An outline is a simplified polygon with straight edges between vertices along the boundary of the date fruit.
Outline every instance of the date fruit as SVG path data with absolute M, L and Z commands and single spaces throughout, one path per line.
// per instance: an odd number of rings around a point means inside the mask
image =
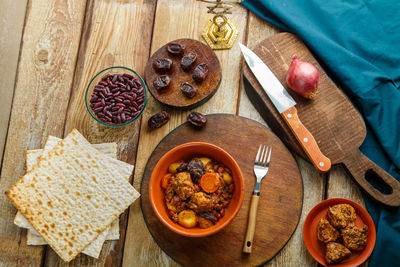
M 154 129 L 158 128 L 165 124 L 169 121 L 170 118 L 168 113 L 166 111 L 162 111 L 154 115 L 148 120 L 148 124 L 149 128 Z
M 175 43 L 171 43 L 167 45 L 167 50 L 171 55 L 176 56 L 181 56 L 183 55 L 185 50 L 185 46 L 183 44 Z
M 170 70 L 172 66 L 172 60 L 165 58 L 161 58 L 163 59 L 158 59 L 153 62 L 153 67 L 156 71 L 163 72 Z
M 192 75 L 193 80 L 197 83 L 200 83 L 206 79 L 208 72 L 208 68 L 206 63 L 201 63 L 197 65 Z
M 206 125 L 207 119 L 204 115 L 198 112 L 193 112 L 189 114 L 187 119 L 190 124 L 196 128 L 202 128 Z
M 170 77 L 167 75 L 161 75 L 163 76 L 159 76 L 153 81 L 153 85 L 155 89 L 159 92 L 168 88 L 170 84 Z
M 197 55 L 195 53 L 191 52 L 188 53 L 188 54 L 183 57 L 180 63 L 181 66 L 183 70 L 187 72 L 190 71 L 193 65 L 197 58 Z
M 197 88 L 188 83 L 187 84 L 186 82 L 181 84 L 181 90 L 184 94 L 186 96 L 189 98 L 193 98 L 196 94 L 197 92 Z
M 203 176 L 204 172 L 204 166 L 202 162 L 202 161 L 197 158 L 193 158 L 188 164 L 187 169 L 188 170 L 190 174 L 192 179 L 195 181 Z

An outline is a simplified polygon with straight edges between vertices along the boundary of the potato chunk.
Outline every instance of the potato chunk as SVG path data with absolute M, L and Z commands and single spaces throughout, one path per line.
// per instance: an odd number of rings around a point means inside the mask
M 203 163 L 204 167 L 205 166 L 212 161 L 210 158 L 204 157 L 202 157 L 198 159 Z
M 178 162 L 177 162 L 170 164 L 168 169 L 170 173 L 174 174 L 177 173 L 177 168 L 184 162 L 180 161 Z
M 225 172 L 222 173 L 222 178 L 226 184 L 230 185 L 233 181 L 232 177 L 229 173 Z
M 178 223 L 182 226 L 188 228 L 192 228 L 196 226 L 197 222 L 197 217 L 194 211 L 190 210 L 184 210 L 179 213 L 179 218 Z
M 198 219 L 198 221 L 199 227 L 204 229 L 209 228 L 215 224 L 211 223 L 213 222 L 209 220 L 199 216 Z

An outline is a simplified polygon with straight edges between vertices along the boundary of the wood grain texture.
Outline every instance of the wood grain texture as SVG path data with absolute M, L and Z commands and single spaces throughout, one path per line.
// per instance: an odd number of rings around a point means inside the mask
M 155 7 L 155 1 L 144 1 L 106 0 L 104 1 L 91 1 L 88 5 L 83 35 L 80 46 L 79 57 L 73 83 L 73 90 L 68 110 L 68 114 L 65 129 L 65 134 L 69 133 L 73 128 L 78 128 L 91 143 L 108 142 L 117 142 L 119 151 L 118 158 L 129 163 L 134 164 L 139 133 L 140 119 L 129 125 L 121 128 L 111 128 L 101 125 L 91 118 L 84 105 L 84 94 L 88 83 L 95 74 L 106 67 L 115 66 L 125 66 L 133 69 L 142 75 L 149 55 L 151 34 Z M 117 266 L 121 264 L 128 212 L 124 212 L 120 218 L 120 239 L 116 241 L 106 241 L 98 260 L 81 254 L 68 266 Z M 45 266 L 67 266 L 57 255 L 54 251 L 47 248 Z
M 251 198 L 250 206 L 248 216 L 248 220 L 246 234 L 243 244 L 243 252 L 247 253 L 251 253 L 252 251 L 254 237 L 256 222 L 258 207 L 259 200 L 259 196 L 253 194 Z
M 2 160 L 10 115 L 16 76 L 21 41 L 26 12 L 27 0 L 21 1 L 5 0 L 0 2 L 0 18 L 2 18 L 2 22 L 0 26 L 0 36 L 3 36 L 0 40 L 0 94 L 2 97 L 2 103 L 0 106 L 0 165 Z
M 207 126 L 201 130 L 195 130 L 187 123 L 180 126 L 164 138 L 154 151 L 149 160 L 144 172 L 141 188 L 142 198 L 141 204 L 148 228 L 159 245 L 172 257 L 185 266 L 218 266 L 222 264 L 228 266 L 254 266 L 262 264 L 272 258 L 286 243 L 296 228 L 302 206 L 302 180 L 296 162 L 291 154 L 277 136 L 255 121 L 232 115 L 215 114 L 207 116 Z M 228 152 L 237 162 L 243 174 L 245 186 L 245 194 L 242 206 L 235 218 L 228 226 L 216 234 L 203 238 L 189 238 L 178 235 L 166 228 L 155 215 L 150 203 L 148 193 L 150 176 L 158 160 L 169 150 L 177 145 L 192 141 L 200 141 L 213 143 Z M 253 170 L 254 159 L 261 143 L 268 144 L 272 149 L 271 161 L 269 171 L 261 184 L 254 239 L 251 254 L 242 253 L 250 207 L 250 203 L 256 181 Z
M 190 52 L 197 54 L 197 58 L 193 65 L 191 71 L 185 71 L 181 68 L 180 63 L 182 57 L 171 56 L 167 51 L 167 44 L 157 50 L 151 57 L 147 63 L 145 73 L 145 79 L 149 90 L 154 98 L 163 104 L 173 108 L 192 109 L 206 102 L 209 98 L 213 96 L 220 85 L 221 79 L 221 69 L 219 61 L 212 49 L 205 44 L 199 41 L 191 39 L 179 39 L 172 42 L 185 45 L 185 56 Z M 202 83 L 197 83 L 192 79 L 192 74 L 197 65 L 201 63 L 207 63 L 208 73 L 206 78 Z M 161 73 L 156 71 L 153 67 L 153 62 L 158 59 L 162 59 L 164 58 L 171 59 L 173 63 L 170 71 Z M 159 75 L 167 75 L 172 79 L 168 88 L 160 92 L 159 92 L 153 87 L 153 82 Z M 193 98 L 189 98 L 182 93 L 181 88 L 181 83 L 188 83 L 197 88 L 197 93 Z
M 319 71 L 319 88 L 315 100 L 308 100 L 288 89 L 288 91 L 297 102 L 296 106 L 301 121 L 315 138 L 322 153 L 331 160 L 332 165 L 343 162 L 361 187 L 365 190 L 375 199 L 388 205 L 396 206 L 400 205 L 400 183 L 388 174 L 368 160 L 358 150 L 366 135 L 365 125 L 360 115 L 341 90 L 337 88 L 320 66 L 305 45 L 295 36 L 289 33 L 281 33 L 263 41 L 253 50 L 269 67 L 282 84 L 287 87 L 285 77 L 293 55 L 297 54 L 300 59 L 311 63 L 316 66 Z M 282 139 L 287 145 L 300 154 L 304 154 L 295 137 L 264 91 L 247 65 L 244 65 L 243 74 L 252 86 L 246 87 L 248 94 L 265 120 L 267 120 L 271 127 Z M 393 189 L 393 193 L 385 195 L 373 188 L 364 177 L 370 167 Z M 359 161 L 364 164 L 358 165 Z
M 364 123 L 361 117 L 346 97 L 343 92 L 338 89 L 323 70 L 304 44 L 298 38 L 291 34 L 287 33 L 281 33 L 261 42 L 255 47 L 250 47 L 268 66 L 276 76 L 287 89 L 296 102 L 296 106 L 300 118 L 306 128 L 312 133 L 319 145 L 322 152 L 335 164 L 343 161 L 347 153 L 352 151 L 360 146 L 366 134 Z M 316 66 L 319 71 L 319 83 L 317 97 L 313 100 L 305 99 L 297 94 L 287 87 L 285 79 L 287 71 L 293 57 L 291 56 L 296 53 L 299 59 L 309 62 Z M 284 121 L 246 64 L 243 69 L 244 76 L 252 85 L 256 94 L 260 96 L 264 105 L 258 108 L 263 110 L 265 119 L 275 122 L 272 127 L 274 131 L 279 132 L 287 145 L 297 151 L 302 149 Z
M 309 211 L 318 203 L 324 199 L 325 185 L 326 180 L 325 175 L 318 173 L 313 166 L 304 160 L 297 156 L 296 159 L 300 169 L 303 180 L 303 185 L 304 195 L 302 212 L 298 226 L 293 235 L 284 248 L 272 259 L 265 266 L 318 266 L 318 264 L 310 255 L 304 245 L 302 234 L 302 227 L 305 219 Z M 278 33 L 278 29 L 274 27 L 269 23 L 262 20 L 251 12 L 248 21 L 247 42 L 247 46 L 251 48 L 256 46 L 261 40 Z M 250 101 L 244 89 L 244 84 L 242 84 L 240 94 L 239 115 L 254 119 L 266 125 L 266 123 Z
M 207 13 L 207 3 L 191 0 L 158 0 L 152 40 L 151 54 L 153 54 L 157 49 L 170 41 L 181 38 L 189 38 L 201 40 L 201 33 L 210 17 Z M 175 266 L 175 262 L 165 255 L 153 240 L 145 225 L 139 205 L 135 204 L 131 206 L 124 252 L 123 266 L 131 266 L 134 262 L 138 266 L 168 265 Z M 222 82 L 216 93 L 206 104 L 199 106 L 195 110 L 205 114 L 224 112 L 232 114 L 236 113 L 236 106 L 239 89 L 240 67 L 239 48 L 237 44 L 230 50 L 216 51 L 222 70 Z M 134 176 L 134 186 L 139 189 L 146 162 L 156 145 L 166 134 L 186 120 L 188 112 L 177 111 L 163 107 L 150 96 L 142 121 L 147 122 L 148 118 L 163 109 L 167 110 L 171 117 L 169 123 L 154 131 L 150 131 L 146 123 L 142 123 L 140 133 L 140 138 Z M 239 29 L 240 33 L 238 40 L 243 41 L 247 17 L 246 9 L 238 5 L 234 5 L 231 20 Z
M 64 121 L 70 94 L 72 77 L 77 55 L 85 6 L 84 1 L 55 1 L 33 1 L 28 5 L 20 60 L 12 110 L 0 181 L 0 191 L 4 192 L 24 174 L 25 160 L 24 156 L 25 150 L 41 147 L 49 134 L 61 137 L 64 125 Z M 16 210 L 6 198 L 4 194 L 0 194 L 0 208 L 1 212 L 0 219 L 0 265 L 29 265 L 36 266 L 42 263 L 43 246 L 26 246 L 25 231 L 17 228 L 13 223 Z

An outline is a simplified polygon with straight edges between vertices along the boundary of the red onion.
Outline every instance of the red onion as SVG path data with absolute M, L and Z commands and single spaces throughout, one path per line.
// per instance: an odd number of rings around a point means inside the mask
M 292 62 L 287 73 L 286 80 L 289 87 L 302 96 L 306 98 L 311 99 L 315 98 L 317 92 L 319 75 L 318 71 L 315 66 L 308 62 L 302 61 L 298 59 L 296 53 L 292 58 Z

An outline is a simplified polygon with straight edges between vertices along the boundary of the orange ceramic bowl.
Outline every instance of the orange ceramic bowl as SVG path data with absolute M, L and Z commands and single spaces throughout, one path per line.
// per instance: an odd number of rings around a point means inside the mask
M 181 235 L 189 237 L 204 237 L 218 232 L 231 222 L 238 212 L 242 204 L 244 197 L 244 182 L 242 173 L 239 166 L 230 154 L 221 148 L 212 144 L 201 142 L 191 142 L 182 144 L 170 150 L 159 160 L 152 173 L 149 186 L 149 196 L 152 207 L 156 215 L 165 226 L 171 230 Z M 188 160 L 194 157 L 199 157 L 204 156 L 209 157 L 225 165 L 231 170 L 235 188 L 232 199 L 226 211 L 225 216 L 220 219 L 214 226 L 206 229 L 202 229 L 198 227 L 190 228 L 185 228 L 174 222 L 169 218 L 164 196 L 164 192 L 161 186 L 161 179 L 168 171 L 169 165 L 180 160 Z
M 304 242 L 309 252 L 314 259 L 324 266 L 328 266 L 328 265 L 325 259 L 326 245 L 317 239 L 317 232 L 318 224 L 321 218 L 326 218 L 327 209 L 332 206 L 338 204 L 350 204 L 355 210 L 357 214 L 357 218 L 355 223 L 358 228 L 366 224 L 368 228 L 368 235 L 367 244 L 364 250 L 359 252 L 352 251 L 350 257 L 339 263 L 329 266 L 342 267 L 353 267 L 358 266 L 367 260 L 371 254 L 374 248 L 376 239 L 376 233 L 373 221 L 368 212 L 360 205 L 350 200 L 342 198 L 332 198 L 321 202 L 312 209 L 307 216 L 303 228 L 303 236 Z

